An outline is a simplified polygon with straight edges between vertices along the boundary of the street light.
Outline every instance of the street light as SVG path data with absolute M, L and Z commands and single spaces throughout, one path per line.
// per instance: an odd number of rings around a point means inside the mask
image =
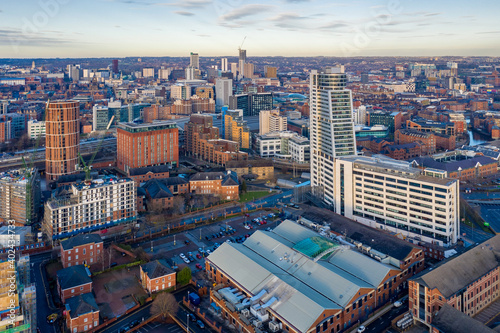
M 189 333 L 189 315 L 187 312 L 186 316 L 187 314 L 187 322 L 186 320 L 187 324 L 187 332 Z M 188 294 L 189 296 L 189 291 Z
M 176 241 L 175 237 L 176 235 L 174 233 L 174 247 L 176 245 Z

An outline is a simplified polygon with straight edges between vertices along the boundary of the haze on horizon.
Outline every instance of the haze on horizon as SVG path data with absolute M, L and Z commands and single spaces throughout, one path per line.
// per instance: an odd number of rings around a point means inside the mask
M 238 47 L 247 35 L 243 47 L 250 56 L 498 56 L 500 52 L 500 28 L 496 22 L 496 14 L 500 8 L 499 1 L 489 0 L 475 2 L 446 0 L 440 1 L 368 0 L 350 1 L 303 0 L 254 1 L 234 0 L 90 0 L 83 2 L 72 0 L 24 0 L 0 3 L 0 58 L 66 58 L 152 56 L 187 56 L 191 52 L 197 52 L 202 56 L 236 56 Z

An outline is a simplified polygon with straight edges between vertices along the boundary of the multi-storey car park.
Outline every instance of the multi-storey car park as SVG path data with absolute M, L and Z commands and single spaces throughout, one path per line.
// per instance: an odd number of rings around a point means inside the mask
M 120 178 L 106 176 L 102 178 L 76 183 L 61 191 L 56 197 L 49 200 L 45 206 L 45 214 L 43 224 L 43 232 L 52 239 L 59 239 L 85 232 L 108 228 L 115 225 L 134 221 L 136 217 L 136 184 L 131 178 Z

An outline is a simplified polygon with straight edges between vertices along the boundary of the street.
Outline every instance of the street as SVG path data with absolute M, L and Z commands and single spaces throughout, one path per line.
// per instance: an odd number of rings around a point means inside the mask
M 36 286 L 37 324 L 41 332 L 55 333 L 59 330 L 56 330 L 57 324 L 47 324 L 46 317 L 50 314 L 57 311 L 57 309 L 53 308 L 52 300 L 50 299 L 51 304 L 49 305 L 47 301 L 47 294 L 49 291 L 48 282 L 46 279 L 45 269 L 41 267 L 42 262 L 51 258 L 51 253 L 49 253 L 30 255 L 31 267 L 32 265 L 31 274 L 32 282 L 35 282 Z
M 387 313 L 378 318 L 366 327 L 365 333 L 378 333 L 385 332 L 386 329 L 389 328 L 393 319 L 401 315 L 409 310 L 407 298 L 400 307 L 394 307 L 390 309 Z

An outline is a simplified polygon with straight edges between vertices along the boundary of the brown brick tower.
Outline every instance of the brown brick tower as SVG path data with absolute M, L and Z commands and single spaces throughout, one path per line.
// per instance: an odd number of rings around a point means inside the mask
M 76 166 L 78 163 L 79 141 L 79 111 L 80 107 L 79 102 L 73 101 L 55 101 L 49 103 L 46 113 L 46 178 L 48 182 L 56 181 L 61 175 L 71 174 L 76 172 Z

